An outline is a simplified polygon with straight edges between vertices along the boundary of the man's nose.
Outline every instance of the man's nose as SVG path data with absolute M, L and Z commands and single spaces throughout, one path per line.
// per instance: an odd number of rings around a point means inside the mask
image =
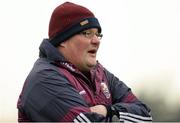
M 98 36 L 94 35 L 91 41 L 93 44 L 99 44 L 100 42 L 100 38 L 99 40 Z

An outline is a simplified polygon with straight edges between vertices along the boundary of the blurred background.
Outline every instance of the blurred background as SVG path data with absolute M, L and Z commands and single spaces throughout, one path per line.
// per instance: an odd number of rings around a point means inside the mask
M 99 50 L 98 59 L 106 68 L 117 76 L 121 80 L 125 82 L 139 98 L 151 107 L 154 121 L 172 121 L 170 122 L 180 121 L 180 69 L 180 0 L 97 0 L 68 0 L 87 7 L 93 12 L 99 20 L 101 24 L 104 37 L 101 41 L 101 46 Z M 22 88 L 25 79 L 32 67 L 35 61 L 38 57 L 38 48 L 43 38 L 48 38 L 48 25 L 51 14 L 55 7 L 66 1 L 63 0 L 12 0 L 1 0 L 0 3 L 0 58 L 1 56 L 0 65 L 0 122 L 17 122 L 17 111 L 16 106 L 17 100 Z

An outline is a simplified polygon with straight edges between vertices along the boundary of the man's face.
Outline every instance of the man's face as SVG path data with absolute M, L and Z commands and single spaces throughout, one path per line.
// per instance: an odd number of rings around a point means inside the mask
M 96 56 L 100 43 L 100 39 L 98 38 L 99 34 L 97 29 L 96 28 L 93 28 L 86 30 L 80 33 L 75 35 L 66 41 L 62 43 L 61 42 L 60 50 L 66 59 L 76 66 L 79 70 L 84 71 L 88 71 L 93 67 L 96 65 Z

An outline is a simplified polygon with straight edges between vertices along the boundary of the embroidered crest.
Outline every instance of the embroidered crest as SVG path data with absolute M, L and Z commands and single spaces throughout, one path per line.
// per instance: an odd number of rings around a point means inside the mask
M 108 88 L 106 84 L 107 83 L 101 82 L 101 89 L 104 94 L 108 100 L 109 97 L 110 99 L 110 93 Z

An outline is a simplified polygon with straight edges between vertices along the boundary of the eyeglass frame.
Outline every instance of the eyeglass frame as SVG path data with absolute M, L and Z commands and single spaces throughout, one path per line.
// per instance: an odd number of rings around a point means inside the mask
M 96 34 L 96 36 L 100 41 L 102 39 L 103 35 L 102 33 L 97 32 L 95 33 L 91 31 L 86 30 L 79 33 L 80 34 L 89 39 L 92 39 Z

